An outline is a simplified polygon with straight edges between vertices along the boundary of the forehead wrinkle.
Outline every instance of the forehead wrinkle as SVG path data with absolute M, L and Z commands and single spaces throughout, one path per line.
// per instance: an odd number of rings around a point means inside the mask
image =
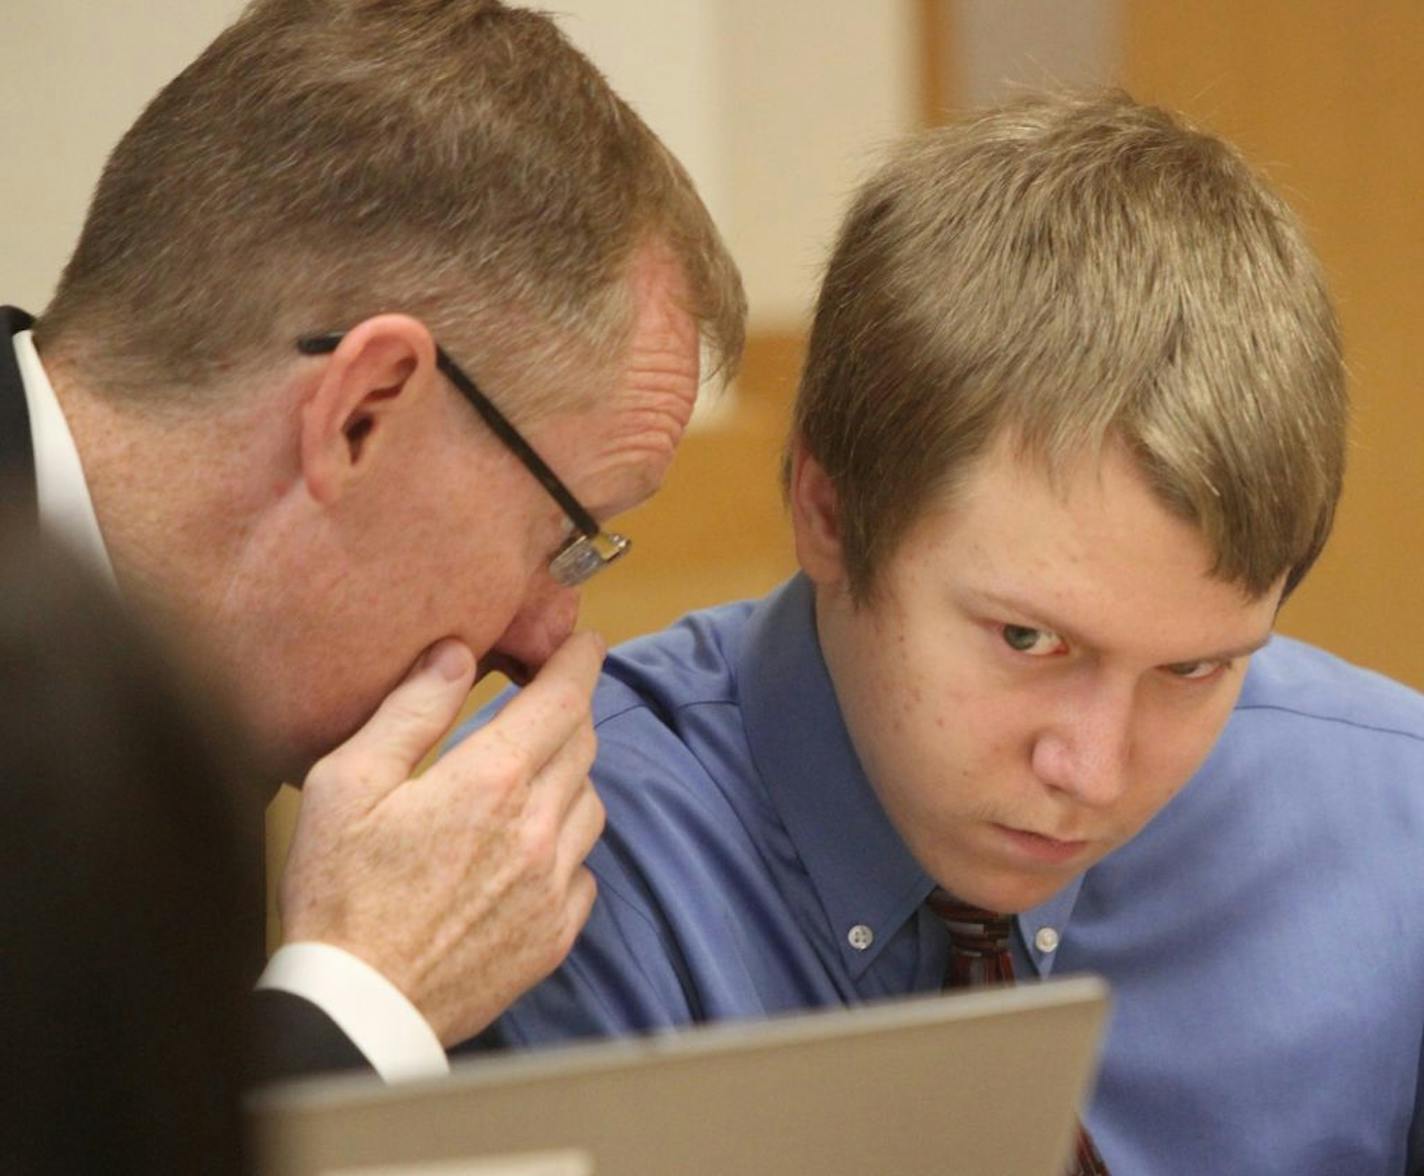
M 687 415 L 667 396 L 641 393 L 624 397 L 624 406 L 618 410 L 606 409 L 563 418 L 552 426 L 560 440 L 549 448 L 560 455 L 559 469 L 567 468 L 572 476 L 566 479 L 574 494 L 601 523 L 639 503 L 655 491 L 666 473 L 686 425 Z M 627 400 L 638 400 L 635 407 L 627 407 Z
M 595 470 L 624 465 L 649 467 L 638 488 L 649 493 L 661 479 L 693 413 L 699 389 L 700 352 L 697 324 L 681 305 L 678 295 L 683 283 L 677 266 L 655 255 L 641 257 L 634 267 L 634 324 L 622 362 L 616 366 L 612 394 L 603 402 L 605 418 L 598 433 L 604 440 L 603 452 L 593 459 Z
M 694 397 L 675 389 L 641 387 L 624 390 L 615 406 L 591 416 L 589 433 L 599 437 L 599 455 L 594 458 L 596 466 L 605 466 L 646 459 L 669 461 L 681 439 L 691 415 Z
M 663 397 L 632 410 L 626 410 L 619 415 L 617 429 L 610 435 L 610 446 L 620 458 L 646 458 L 670 460 L 685 428 L 688 417 L 680 406 Z
M 626 371 L 621 389 L 615 400 L 614 409 L 627 419 L 630 432 L 636 432 L 638 427 L 663 422 L 675 445 L 692 414 L 698 394 L 698 361 L 695 354 L 689 358 L 686 351 L 674 348 L 635 356 Z

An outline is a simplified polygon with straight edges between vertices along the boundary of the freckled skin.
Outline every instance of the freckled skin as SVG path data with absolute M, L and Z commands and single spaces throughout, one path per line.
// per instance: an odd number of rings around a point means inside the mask
M 1082 466 L 1057 489 L 1001 446 L 986 456 L 955 497 L 928 509 L 879 573 L 870 603 L 854 605 L 838 564 L 807 566 L 817 587 L 817 629 L 846 722 L 872 784 L 909 848 L 937 881 L 966 900 L 1003 911 L 1020 911 L 1044 901 L 1076 875 L 1136 834 L 1192 775 L 1217 739 L 1239 692 L 1246 656 L 1224 663 L 1207 660 L 1265 639 L 1279 603 L 1280 585 L 1257 600 L 1209 575 L 1212 556 L 1198 531 L 1160 506 L 1126 453 L 1109 448 L 1099 466 Z M 1048 862 L 1024 853 L 1003 828 L 1082 844 L 1068 861 Z M 1035 640 L 1051 657 L 1021 653 L 1004 641 L 1005 624 L 1073 633 L 1074 641 Z M 1203 662 L 1201 680 L 1174 675 L 1165 666 Z M 797 513 L 798 551 L 807 522 Z

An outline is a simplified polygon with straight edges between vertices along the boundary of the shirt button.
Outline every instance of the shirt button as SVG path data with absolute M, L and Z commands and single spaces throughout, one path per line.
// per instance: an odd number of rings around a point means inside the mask
M 849 944 L 858 951 L 863 951 L 869 948 L 874 940 L 874 933 L 868 925 L 858 924 L 851 928 L 847 936 Z
M 1035 947 L 1042 953 L 1050 953 L 1056 950 L 1060 943 L 1059 933 L 1052 927 L 1044 926 L 1037 931 L 1034 938 Z

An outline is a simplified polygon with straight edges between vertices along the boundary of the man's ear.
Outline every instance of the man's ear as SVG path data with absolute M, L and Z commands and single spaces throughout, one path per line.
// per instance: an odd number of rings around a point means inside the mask
M 398 434 L 397 424 L 412 419 L 413 411 L 425 406 L 438 377 L 433 338 L 422 323 L 406 315 L 388 314 L 368 318 L 346 333 L 302 403 L 300 453 L 303 478 L 312 497 L 327 504 L 335 500 L 356 480 L 378 467 L 378 461 Z
M 838 494 L 832 480 L 801 439 L 797 438 L 792 444 L 791 469 L 788 492 L 797 557 L 801 567 L 815 584 L 826 586 L 842 582 L 845 575 Z

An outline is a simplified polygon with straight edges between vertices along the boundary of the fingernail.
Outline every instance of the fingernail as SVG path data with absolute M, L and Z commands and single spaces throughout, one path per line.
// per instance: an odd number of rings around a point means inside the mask
M 462 642 L 447 639 L 438 643 L 427 652 L 424 661 L 425 668 L 433 669 L 442 677 L 449 681 L 455 681 L 468 674 L 472 665 L 472 654 Z

